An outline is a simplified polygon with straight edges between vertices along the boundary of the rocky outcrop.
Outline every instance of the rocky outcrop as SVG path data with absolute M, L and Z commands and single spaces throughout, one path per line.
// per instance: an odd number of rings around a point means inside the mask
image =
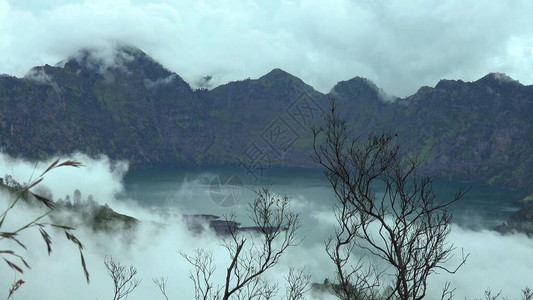
M 521 209 L 511 215 L 508 221 L 496 227 L 495 230 L 503 234 L 514 233 L 523 233 L 529 236 L 533 236 L 533 201 L 527 201 Z

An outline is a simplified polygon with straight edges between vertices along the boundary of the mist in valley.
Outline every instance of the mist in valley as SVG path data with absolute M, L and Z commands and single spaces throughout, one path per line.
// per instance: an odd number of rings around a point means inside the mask
M 105 157 L 94 159 L 82 154 L 76 154 L 69 158 L 84 162 L 82 168 L 61 168 L 48 173 L 41 185 L 49 189 L 55 200 L 73 197 L 73 190 L 79 190 L 84 202 L 90 195 L 99 205 L 107 205 L 117 212 L 143 220 L 132 232 L 118 226 L 107 232 L 95 232 L 78 220 L 69 225 L 76 227 L 75 233 L 85 246 L 84 254 L 90 274 L 90 285 L 85 282 L 78 252 L 60 230 L 50 230 L 53 240 L 51 256 L 47 255 L 46 246 L 37 230 L 30 229 L 19 237 L 29 249 L 25 250 L 12 243 L 6 243 L 1 247 L 15 250 L 27 260 L 31 267 L 19 275 L 3 264 L 3 275 L 0 279 L 0 291 L 8 292 L 15 279 L 23 279 L 26 283 L 15 293 L 15 299 L 32 299 L 37 295 L 44 299 L 112 299 L 113 285 L 104 265 L 104 260 L 111 257 L 124 265 L 136 266 L 141 283 L 128 299 L 164 299 L 151 279 L 158 277 L 168 278 L 167 293 L 170 299 L 194 299 L 193 283 L 187 276 L 192 267 L 178 252 L 193 254 L 195 249 L 202 248 L 212 251 L 217 268 L 212 279 L 216 286 L 224 282 L 226 268 L 230 262 L 228 254 L 220 245 L 221 237 L 208 229 L 199 234 L 191 231 L 184 220 L 183 215 L 208 213 L 223 216 L 235 211 L 240 222 L 248 225 L 246 207 L 253 199 L 253 191 L 258 185 L 244 185 L 242 200 L 232 207 L 217 206 L 210 198 L 209 181 L 216 174 L 208 170 L 195 172 L 183 179 L 168 183 L 159 196 L 153 191 L 142 191 L 144 186 L 137 186 L 137 192 L 127 192 L 126 187 L 133 188 L 124 181 L 128 173 L 128 163 L 112 161 Z M 454 224 L 449 240 L 456 245 L 456 257 L 448 263 L 452 267 L 461 256 L 461 251 L 470 254 L 465 265 L 454 275 L 444 273 L 430 276 L 428 300 L 439 297 L 445 282 L 451 282 L 458 299 L 479 299 L 488 288 L 512 299 L 518 298 L 522 288 L 532 284 L 530 278 L 516 274 L 528 274 L 533 267 L 531 256 L 533 241 L 522 234 L 502 235 L 489 229 L 473 230 Z M 294 187 L 270 182 L 271 191 L 291 197 L 291 208 L 302 216 L 302 227 L 298 234 L 303 240 L 299 246 L 288 249 L 278 264 L 264 275 L 270 283 L 279 282 L 279 297 L 284 295 L 284 279 L 288 274 L 289 267 L 305 268 L 305 273 L 311 275 L 311 282 L 322 283 L 325 278 L 334 278 L 334 267 L 324 250 L 324 241 L 333 231 L 335 224 L 332 206 L 334 202 L 333 193 L 325 182 L 314 175 Z M 1 155 L 0 168 L 22 183 L 44 170 L 51 162 L 30 162 Z M 6 218 L 4 231 L 15 228 L 37 216 L 43 210 L 21 202 Z M 328 299 L 333 297 L 310 292 L 305 296 L 310 299 Z M 127 194 L 150 195 L 160 200 L 131 198 Z M 1 205 L 6 206 L 11 195 L 3 192 Z M 309 190 L 300 188 L 306 184 Z M 323 199 L 318 201 L 310 195 Z

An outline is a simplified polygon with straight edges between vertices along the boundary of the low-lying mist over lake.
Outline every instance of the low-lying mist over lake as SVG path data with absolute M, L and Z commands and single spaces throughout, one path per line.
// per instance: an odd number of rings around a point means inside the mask
M 241 211 L 245 209 L 255 195 L 254 191 L 264 186 L 271 187 L 276 193 L 291 196 L 294 202 L 294 207 L 300 209 L 304 218 L 315 214 L 319 215 L 330 210 L 336 202 L 333 190 L 322 170 L 318 169 L 294 168 L 272 168 L 257 180 L 242 168 L 226 168 L 196 169 L 187 168 L 177 169 L 157 169 L 128 172 L 124 178 L 124 191 L 119 197 L 134 199 L 142 206 L 150 209 L 168 211 L 168 207 L 174 207 L 184 213 L 194 214 L 205 213 L 218 215 L 227 213 L 233 210 Z M 472 185 L 468 183 L 437 181 L 434 186 L 440 198 L 450 200 L 461 187 L 469 189 L 468 193 L 458 202 L 453 205 L 453 222 L 464 228 L 476 230 L 491 229 L 507 220 L 510 214 L 518 210 L 521 206 L 519 202 L 524 197 L 523 193 L 484 185 Z M 223 192 L 229 193 L 236 192 L 235 197 L 231 196 L 228 201 L 238 200 L 234 203 L 229 203 L 227 207 L 218 204 L 212 198 L 214 179 L 222 174 L 235 175 L 243 184 L 241 193 L 229 189 Z M 384 186 L 376 186 L 377 191 L 384 190 Z
M 247 217 L 246 207 L 254 197 L 254 189 L 267 184 L 275 193 L 290 196 L 292 209 L 301 214 L 302 226 L 298 234 L 303 240 L 299 246 L 289 249 L 276 267 L 265 274 L 269 281 L 279 282 L 281 289 L 279 295 L 283 295 L 284 276 L 288 274 L 289 266 L 305 267 L 305 272 L 311 276 L 311 281 L 320 283 L 334 276 L 334 267 L 324 251 L 324 242 L 333 231 L 335 223 L 332 207 L 335 203 L 331 187 L 320 170 L 282 168 L 270 170 L 258 183 L 238 169 L 166 169 L 129 172 L 126 163 L 112 161 L 106 158 L 94 160 L 80 153 L 72 158 L 84 162 L 85 167 L 59 169 L 49 173 L 41 184 L 49 188 L 55 200 L 72 194 L 75 189 L 79 190 L 83 202 L 91 195 L 97 203 L 110 206 L 114 211 L 143 220 L 133 231 L 112 230 L 108 232 L 94 232 L 85 224 L 74 222 L 78 238 L 84 243 L 86 260 L 91 276 L 91 283 L 86 285 L 80 266 L 77 250 L 61 236 L 61 231 L 53 232 L 53 251 L 48 258 L 45 245 L 36 232 L 29 231 L 18 238 L 28 246 L 29 251 L 19 251 L 32 267 L 22 275 L 6 271 L 0 280 L 0 290 L 8 291 L 15 278 L 23 278 L 27 283 L 16 292 L 19 299 L 31 299 L 37 294 L 43 298 L 70 299 L 106 299 L 112 295 L 112 281 L 108 277 L 103 261 L 110 256 L 126 265 L 135 265 L 142 283 L 131 295 L 131 299 L 156 299 L 161 296 L 152 278 L 161 276 L 168 278 L 167 293 L 171 299 L 190 299 L 194 297 L 193 287 L 188 275 L 192 268 L 178 252 L 192 253 L 194 249 L 203 248 L 213 251 L 216 267 L 214 281 L 219 284 L 223 283 L 225 269 L 229 261 L 227 252 L 219 244 L 222 238 L 207 230 L 194 235 L 184 222 L 183 215 L 200 214 L 227 215 L 236 211 L 238 221 L 245 225 L 250 222 Z M 519 296 L 521 289 L 530 284 L 530 277 L 515 274 L 528 274 L 533 266 L 530 257 L 533 241 L 522 234 L 501 235 L 491 229 L 519 207 L 520 193 L 474 184 L 469 193 L 453 207 L 454 221 L 449 241 L 456 245 L 456 259 L 461 257 L 461 251 L 470 254 L 465 265 L 454 275 L 444 273 L 431 276 L 428 299 L 438 297 L 446 281 L 451 282 L 459 298 L 473 299 L 482 296 L 485 289 L 500 291 L 512 299 Z M 213 178 L 224 173 L 236 173 L 243 182 L 242 191 L 237 190 L 234 195 L 241 196 L 234 206 L 222 207 L 212 200 Z M 46 167 L 51 161 L 35 163 L 1 155 L 1 169 L 8 170 L 16 180 L 23 182 Z M 34 207 L 23 205 L 8 216 L 14 227 L 30 219 L 38 213 Z M 438 182 L 434 185 L 440 197 L 450 197 L 462 183 Z M 325 299 L 330 296 L 309 293 L 308 298 Z M 2 200 L 11 197 L 3 191 Z

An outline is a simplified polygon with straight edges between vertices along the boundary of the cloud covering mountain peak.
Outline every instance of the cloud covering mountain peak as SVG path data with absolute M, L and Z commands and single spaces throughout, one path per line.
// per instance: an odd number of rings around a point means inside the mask
M 256 78 L 275 67 L 281 67 L 326 93 L 335 83 L 356 73 L 371 79 L 390 93 L 402 97 L 415 92 L 420 85 L 434 86 L 440 78 L 460 78 L 471 81 L 491 71 L 503 72 L 530 85 L 532 81 L 532 34 L 529 29 L 533 23 L 529 13 L 533 7 L 532 1 L 522 0 L 510 4 L 502 1 L 465 1 L 448 0 L 429 5 L 413 0 L 399 2 L 381 1 L 370 2 L 341 0 L 325 1 L 237 2 L 233 1 L 203 2 L 188 0 L 177 2 L 145 1 L 99 1 L 74 0 L 66 2 L 0 1 L 0 14 L 2 21 L 0 28 L 0 72 L 21 76 L 34 65 L 52 64 L 81 47 L 92 47 L 110 40 L 118 40 L 137 45 L 171 70 L 182 75 L 190 83 L 203 76 L 212 75 L 217 85 L 248 77 Z M 488 35 L 486 28 L 493 28 Z

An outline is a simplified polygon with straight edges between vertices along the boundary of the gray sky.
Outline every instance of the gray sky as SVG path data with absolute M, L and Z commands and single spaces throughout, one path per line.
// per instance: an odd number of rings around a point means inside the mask
M 490 72 L 503 72 L 525 84 L 533 84 L 533 8 L 533 0 L 443 0 L 439 1 L 407 0 L 311 0 L 307 1 L 273 0 L 134 1 L 118 0 L 58 1 L 0 0 L 0 72 L 22 77 L 33 65 L 54 64 L 72 54 L 81 47 L 100 45 L 111 40 L 119 40 L 137 46 L 192 84 L 201 76 L 212 74 L 217 84 L 249 77 L 256 78 L 277 67 L 284 69 L 323 92 L 329 91 L 336 82 L 358 76 L 369 78 L 391 95 L 404 96 L 414 93 L 422 85 L 435 85 L 440 78 L 452 79 L 475 80 Z

